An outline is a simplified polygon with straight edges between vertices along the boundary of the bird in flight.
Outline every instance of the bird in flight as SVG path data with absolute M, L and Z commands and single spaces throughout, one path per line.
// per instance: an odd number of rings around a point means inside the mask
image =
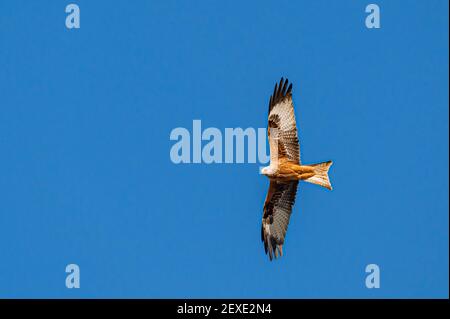
M 270 183 L 264 205 L 263 212 L 261 235 L 265 250 L 271 260 L 283 255 L 283 247 L 289 222 L 296 196 L 298 185 L 300 180 L 322 186 L 330 190 L 332 189 L 328 176 L 328 171 L 333 161 L 307 165 L 300 164 L 300 150 L 292 96 L 292 84 L 288 85 L 288 80 L 281 79 L 280 83 L 275 85 L 274 91 L 269 102 L 268 127 L 268 136 L 270 148 L 270 165 L 261 169 L 261 173 L 269 178 Z

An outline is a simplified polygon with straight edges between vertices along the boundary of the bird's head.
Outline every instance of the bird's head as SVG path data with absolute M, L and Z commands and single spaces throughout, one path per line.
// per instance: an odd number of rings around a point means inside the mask
M 260 171 L 260 173 L 267 176 L 271 175 L 275 174 L 274 173 L 273 169 L 269 166 L 265 167 L 263 167 Z

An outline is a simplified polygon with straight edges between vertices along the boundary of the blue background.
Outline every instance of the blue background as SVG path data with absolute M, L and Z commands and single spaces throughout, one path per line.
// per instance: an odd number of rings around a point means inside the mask
M 14 1 L 0 1 L 0 297 L 9 297 L 361 297 L 448 297 L 448 224 L 449 192 L 448 110 L 448 1 L 375 1 L 381 7 L 381 30 L 365 28 L 365 1 L 75 1 L 81 8 L 81 30 L 67 30 L 65 24 L 67 1 Z M 294 83 L 294 98 L 303 162 L 335 161 L 329 176 L 335 189 L 331 192 L 312 184 L 301 183 L 288 232 L 284 258 L 270 263 L 259 240 L 262 208 L 269 181 L 258 173 L 259 164 L 173 164 L 170 159 L 170 131 L 177 126 L 191 129 L 193 119 L 201 119 L 203 127 L 266 127 L 267 103 L 275 82 L 285 75 Z M 376 262 L 381 268 L 381 289 L 365 288 L 365 265 Z M 73 262 L 81 267 L 81 289 L 65 288 L 65 266 Z

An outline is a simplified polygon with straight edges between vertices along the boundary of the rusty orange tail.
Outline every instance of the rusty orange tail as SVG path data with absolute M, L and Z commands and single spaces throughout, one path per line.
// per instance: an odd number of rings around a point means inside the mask
M 331 184 L 329 180 L 328 173 L 329 169 L 333 162 L 332 161 L 329 161 L 325 162 L 316 164 L 308 165 L 314 168 L 314 173 L 315 175 L 311 177 L 304 180 L 304 181 L 322 186 L 330 190 L 332 190 L 332 188 Z

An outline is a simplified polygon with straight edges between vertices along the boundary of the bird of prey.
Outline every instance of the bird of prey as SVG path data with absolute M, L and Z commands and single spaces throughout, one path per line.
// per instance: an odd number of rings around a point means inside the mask
M 300 164 L 300 150 L 292 96 L 292 84 L 288 85 L 288 79 L 281 78 L 280 83 L 275 85 L 274 91 L 269 102 L 268 127 L 268 136 L 270 148 L 270 165 L 261 169 L 261 173 L 269 178 L 270 184 L 264 204 L 261 233 L 261 238 L 264 243 L 265 252 L 269 255 L 270 260 L 283 255 L 283 246 L 293 206 L 295 201 L 298 185 L 300 180 L 322 186 L 330 190 L 332 189 L 328 176 L 328 171 L 333 161 L 307 165 Z

